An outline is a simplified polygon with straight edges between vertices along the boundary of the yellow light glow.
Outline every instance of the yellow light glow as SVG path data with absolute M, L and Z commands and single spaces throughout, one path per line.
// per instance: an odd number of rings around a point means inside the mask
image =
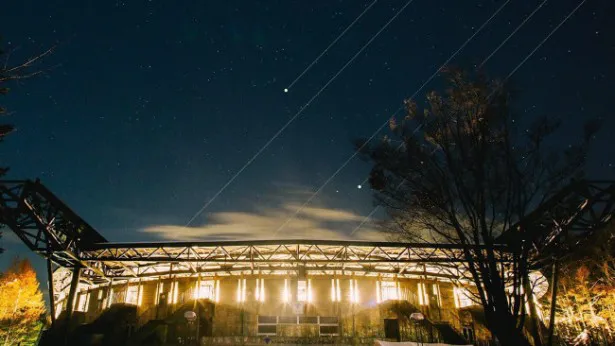
M 142 302 L 143 292 L 143 286 L 139 284 L 138 289 L 137 306 L 141 306 Z M 89 301 L 89 297 L 88 295 L 88 299 Z
M 468 289 L 458 287 L 454 287 L 454 291 L 455 303 L 456 308 L 462 308 L 474 305 L 474 301 L 470 298 L 470 293 L 466 290 Z
M 377 303 L 381 303 L 381 288 L 380 281 L 377 281 L 376 284 L 376 293 Z
M 360 302 L 358 285 L 358 281 L 355 279 L 350 279 L 349 282 L 349 287 L 350 297 L 349 297 L 351 302 L 356 304 Z
M 331 279 L 331 301 L 336 301 L 335 286 L 335 280 L 333 279 Z
M 428 295 L 425 283 L 419 281 L 418 286 L 418 293 L 419 305 L 423 306 L 428 305 L 429 301 Z
M 283 302 L 285 303 L 289 303 L 290 301 L 290 292 L 288 279 L 284 279 L 284 285 L 282 294 Z
M 220 283 L 218 279 L 216 282 L 216 289 L 215 298 L 215 302 L 218 302 L 219 301 L 220 293 Z
M 336 301 L 341 301 L 341 292 L 340 283 L 339 279 L 336 279 Z
M 237 288 L 236 297 L 237 302 L 245 302 L 246 294 L 246 279 L 238 279 L 238 284 Z
M 299 302 L 303 302 L 307 301 L 308 297 L 307 286 L 307 281 L 305 280 L 298 280 L 297 283 L 297 301 Z
M 256 301 L 260 301 L 260 280 L 262 280 L 258 278 L 256 279 L 255 290 L 255 299 Z
M 398 300 L 400 295 L 400 291 L 399 286 L 396 282 L 390 281 L 380 281 L 379 284 L 379 290 L 378 288 L 380 302 L 381 301 L 394 300 Z
M 178 300 L 178 281 L 174 281 L 172 286 L 173 288 L 173 298 L 172 302 L 173 304 L 177 304 Z
M 107 308 L 108 307 L 110 307 L 112 305 L 113 301 L 113 288 L 111 287 L 109 291 L 109 295 Z
M 441 306 L 441 299 L 440 288 L 438 284 L 436 283 L 435 282 L 432 286 L 432 289 L 437 298 L 437 303 L 440 308 Z
M 307 293 L 308 297 L 308 302 L 311 303 L 313 302 L 312 287 L 312 283 L 311 279 L 308 279 L 308 289 Z

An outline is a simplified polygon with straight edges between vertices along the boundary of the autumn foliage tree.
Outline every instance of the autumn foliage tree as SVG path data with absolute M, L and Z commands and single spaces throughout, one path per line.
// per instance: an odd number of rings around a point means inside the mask
M 585 330 L 595 342 L 599 340 L 603 344 L 615 344 L 615 221 L 611 221 L 604 230 L 595 234 L 583 247 L 579 248 L 561 263 L 556 314 L 556 331 L 560 338 L 566 341 L 572 341 Z M 549 309 L 551 302 L 547 301 L 543 308 Z
M 45 312 L 45 306 L 42 293 L 34 270 L 28 259 L 21 260 L 17 259 L 12 264 L 8 270 L 0 276 L 0 340 L 2 340 L 4 345 L 16 345 L 36 338 L 42 326 Z
M 406 113 L 401 119 L 395 118 L 390 119 L 391 134 L 376 143 L 361 141 L 357 144 L 361 153 L 374 165 L 370 177 L 370 185 L 376 192 L 376 201 L 388 211 L 391 222 L 387 225 L 393 237 L 400 241 L 449 243 L 458 245 L 462 250 L 467 278 L 475 283 L 477 300 L 483 307 L 489 328 L 502 345 L 529 345 L 525 330 L 529 313 L 525 308 L 524 287 L 530 287 L 529 272 L 531 264 L 530 249 L 527 243 L 515 243 L 508 249 L 512 259 L 511 266 L 502 266 L 498 259 L 498 236 L 509 229 L 574 178 L 581 176 L 589 141 L 598 127 L 596 123 L 587 123 L 584 140 L 556 152 L 547 149 L 547 139 L 557 130 L 559 123 L 544 116 L 527 122 L 527 127 L 518 130 L 519 119 L 513 111 L 512 95 L 503 83 L 451 69 L 445 72 L 445 92 L 429 92 L 422 112 L 414 100 L 406 100 Z M 521 228 L 511 230 L 520 234 L 527 231 Z M 534 345 L 541 342 L 534 332 Z

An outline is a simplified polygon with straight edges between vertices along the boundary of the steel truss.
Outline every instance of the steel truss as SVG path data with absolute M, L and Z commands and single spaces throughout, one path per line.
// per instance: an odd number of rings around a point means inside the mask
M 563 257 L 582 243 L 610 221 L 615 213 L 615 181 L 584 181 L 573 181 L 573 182 L 555 194 L 520 222 L 512 227 L 497 240 L 501 243 L 512 245 L 521 241 L 526 241 L 532 244 L 538 267 L 551 260 Z
M 358 275 L 401 274 L 441 275 L 446 276 L 451 272 L 459 274 L 460 266 L 464 259 L 459 247 L 448 244 L 417 244 L 382 242 L 334 241 L 302 240 L 277 240 L 275 241 L 249 241 L 153 243 L 104 243 L 94 244 L 80 251 L 80 258 L 92 267 L 103 262 L 106 276 L 122 278 L 206 273 L 210 275 L 237 275 L 258 273 L 262 275 L 281 273 L 291 273 L 302 267 L 313 274 L 352 273 Z
M 55 298 L 67 291 L 69 281 L 72 288 L 81 282 L 91 285 L 101 284 L 113 280 L 137 280 L 169 276 L 221 276 L 255 274 L 262 275 L 295 275 L 300 268 L 313 274 L 383 276 L 426 276 L 454 280 L 465 277 L 465 260 L 459 245 L 430 243 L 411 244 L 407 243 L 301 240 L 229 241 L 221 242 L 172 242 L 116 243 L 109 242 L 84 221 L 38 181 L 0 181 L 0 223 L 8 225 L 28 247 L 48 259 L 48 270 L 53 282 L 50 295 Z M 615 211 L 615 182 L 576 181 L 564 188 L 498 239 L 498 261 L 508 261 L 508 248 L 527 240 L 534 245 L 536 255 L 550 258 L 578 244 L 608 222 Z

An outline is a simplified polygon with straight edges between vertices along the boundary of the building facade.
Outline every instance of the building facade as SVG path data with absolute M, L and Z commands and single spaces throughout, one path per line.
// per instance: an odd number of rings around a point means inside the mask
M 71 299 L 71 282 L 79 281 L 74 291 L 71 315 L 81 323 L 92 323 L 115 305 L 132 306 L 135 310 L 135 331 L 152 321 L 166 321 L 165 340 L 198 339 L 205 343 L 218 344 L 234 343 L 239 337 L 257 343 L 267 339 L 276 340 L 351 340 L 372 343 L 374 339 L 431 341 L 436 342 L 489 344 L 490 336 L 480 318 L 475 318 L 480 312 L 471 296 L 472 285 L 464 280 L 451 249 L 421 244 L 292 240 L 243 242 L 99 244 L 80 252 L 86 266 L 71 269 L 60 267 L 54 271 L 54 315 L 59 318 L 68 311 Z M 421 313 L 424 319 L 420 321 L 411 319 L 412 313 Z M 96 273 L 95 268 L 105 268 L 106 277 Z

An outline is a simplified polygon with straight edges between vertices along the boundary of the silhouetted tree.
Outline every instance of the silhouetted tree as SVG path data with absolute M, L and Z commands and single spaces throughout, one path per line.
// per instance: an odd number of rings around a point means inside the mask
M 31 57 L 22 62 L 15 64 L 11 64 L 10 60 L 11 52 L 5 52 L 0 45 L 0 96 L 6 95 L 10 90 L 8 86 L 9 83 L 34 77 L 44 72 L 38 65 L 43 58 L 51 54 L 55 47 L 53 47 L 33 57 Z M 10 124 L 0 123 L 0 143 L 4 140 L 5 136 L 9 134 L 15 130 L 14 126 Z M 0 165 L 0 178 L 4 177 L 8 171 L 8 167 Z M 7 109 L 0 104 L 0 116 L 7 116 Z M 4 249 L 0 248 L 0 253 L 2 253 Z M 0 239 L 2 235 L 0 231 Z M 2 225 L 0 222 L 0 229 Z
M 391 135 L 374 144 L 362 140 L 357 144 L 360 150 L 373 165 L 369 183 L 375 191 L 377 203 L 385 207 L 390 217 L 388 229 L 397 240 L 428 242 L 442 242 L 460 245 L 463 250 L 465 272 L 476 285 L 476 299 L 483 306 L 489 327 L 502 345 L 529 345 L 523 332 L 525 321 L 524 287 L 529 287 L 530 250 L 526 243 L 520 242 L 512 250 L 512 264 L 504 267 L 499 263 L 497 237 L 533 210 L 573 178 L 581 176 L 589 141 L 599 126 L 594 122 L 587 124 L 584 140 L 577 145 L 566 147 L 560 154 L 547 150 L 546 139 L 555 132 L 559 124 L 544 117 L 537 118 L 526 128 L 516 132 L 518 122 L 511 105 L 512 95 L 503 83 L 490 80 L 481 75 L 473 76 L 458 70 L 446 70 L 446 89 L 444 93 L 430 92 L 421 113 L 413 100 L 405 101 L 406 113 L 403 119 L 390 119 Z

